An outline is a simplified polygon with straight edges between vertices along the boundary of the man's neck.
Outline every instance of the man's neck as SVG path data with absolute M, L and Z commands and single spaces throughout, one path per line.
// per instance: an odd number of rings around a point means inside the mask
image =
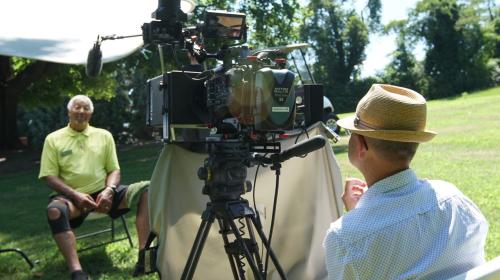
M 391 176 L 409 168 L 409 162 L 404 164 L 403 163 L 397 164 L 392 163 L 384 161 L 368 164 L 361 170 L 360 170 L 364 177 L 368 187 L 370 187 L 377 182 L 383 179 Z
M 70 128 L 78 132 L 82 132 L 83 131 L 88 127 L 88 123 L 84 124 L 80 124 L 70 123 Z

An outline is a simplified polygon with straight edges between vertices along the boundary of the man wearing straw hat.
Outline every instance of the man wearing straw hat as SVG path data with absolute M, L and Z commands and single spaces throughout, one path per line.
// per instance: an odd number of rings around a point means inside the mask
M 426 129 L 426 101 L 420 94 L 412 90 L 395 86 L 374 84 L 369 91 L 359 102 L 354 116 L 339 120 L 338 124 L 351 133 L 348 153 L 350 162 L 361 172 L 365 180 L 350 178 L 346 180 L 344 193 L 342 198 L 348 212 L 330 226 L 324 241 L 328 274 L 329 279 L 445 279 L 462 273 L 484 262 L 484 247 L 488 226 L 486 221 L 477 206 L 464 195 L 452 184 L 444 181 L 419 179 L 409 165 L 419 144 L 430 140 L 437 134 Z

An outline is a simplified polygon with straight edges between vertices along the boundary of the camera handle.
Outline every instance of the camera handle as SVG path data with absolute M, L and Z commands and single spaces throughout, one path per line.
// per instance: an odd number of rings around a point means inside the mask
M 216 218 L 220 227 L 220 233 L 222 236 L 234 279 L 245 279 L 242 260 L 239 256 L 243 256 L 247 261 L 256 279 L 266 280 L 266 273 L 262 265 L 262 260 L 260 259 L 258 247 L 253 230 L 252 225 L 257 232 L 273 263 L 282 279 L 287 279 L 287 278 L 263 231 L 261 224 L 257 219 L 254 211 L 249 205 L 248 201 L 240 198 L 236 200 L 208 202 L 205 210 L 202 215 L 202 221 L 198 231 L 182 274 L 181 279 L 192 279 L 212 224 Z M 242 233 L 234 221 L 236 219 L 245 219 L 246 225 L 250 238 L 243 238 Z M 229 232 L 235 235 L 235 240 L 230 244 L 228 237 Z

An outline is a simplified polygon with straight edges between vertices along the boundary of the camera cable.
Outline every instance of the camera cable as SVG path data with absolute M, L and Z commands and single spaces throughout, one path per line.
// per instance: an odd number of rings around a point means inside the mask
M 297 136 L 295 140 L 294 144 L 297 144 L 298 140 L 299 140 L 301 135 L 305 132 L 307 139 L 311 138 L 310 137 L 307 130 L 305 126 L 302 126 L 301 129 L 302 130 Z
M 265 263 L 264 276 L 266 276 L 267 275 L 269 259 L 269 253 L 271 246 L 271 242 L 273 233 L 277 204 L 277 200 L 279 188 L 279 184 L 280 168 L 281 167 L 278 162 L 278 165 L 280 167 L 275 169 L 276 174 L 276 178 L 275 191 L 272 210 L 271 220 L 270 229 L 268 237 L 268 244 L 267 244 L 269 249 L 266 252 L 266 259 Z
M 261 163 L 257 165 L 257 166 L 254 178 L 252 194 L 253 198 L 253 206 L 256 213 L 256 219 L 258 220 L 259 224 L 261 224 L 260 219 L 260 215 L 258 209 L 256 205 L 256 183 L 258 174 L 260 167 L 265 165 L 261 164 Z M 261 252 L 260 254 L 261 258 L 263 257 L 264 247 L 263 245 L 261 248 Z M 264 157 L 268 155 L 266 154 L 268 153 L 264 154 Z
M 296 138 L 295 143 L 295 145 L 298 141 L 303 132 L 305 132 L 307 139 L 311 138 L 310 137 L 308 133 L 307 128 L 305 126 L 301 126 L 302 130 L 298 135 Z M 299 156 L 302 158 L 304 158 L 308 155 L 306 154 Z

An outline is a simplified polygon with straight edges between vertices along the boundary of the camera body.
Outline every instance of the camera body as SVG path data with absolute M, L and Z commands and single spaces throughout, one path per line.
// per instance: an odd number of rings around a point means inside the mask
M 237 63 L 226 71 L 224 69 L 205 73 L 175 70 L 151 79 L 147 83 L 149 101 L 147 121 L 150 126 L 161 126 L 168 131 L 168 136 L 164 137 L 168 142 L 188 142 L 205 141 L 202 139 L 184 139 L 177 129 L 188 129 L 209 130 L 213 133 L 224 134 L 236 134 L 243 131 L 250 133 L 278 133 L 288 130 L 293 129 L 296 111 L 295 94 L 295 81 L 296 75 L 288 69 L 281 69 L 267 60 L 252 56 L 237 59 Z
M 202 21 L 198 22 L 197 28 L 182 28 L 188 17 L 177 6 L 176 0 L 174 9 L 164 9 L 174 4 L 160 1 L 158 9 L 153 15 L 157 20 L 142 25 L 144 44 L 157 44 L 162 60 L 166 56 L 175 54 L 175 48 L 183 48 L 201 64 L 206 58 L 214 58 L 223 62 L 217 68 L 199 72 L 193 72 L 181 70 L 166 71 L 162 62 L 163 74 L 147 81 L 148 100 L 147 125 L 162 128 L 164 141 L 169 143 L 196 142 L 206 142 L 210 139 L 236 139 L 258 143 L 272 139 L 276 139 L 276 135 L 298 127 L 303 127 L 320 120 L 312 119 L 307 112 L 322 111 L 322 104 L 304 104 L 304 100 L 314 100 L 307 98 L 296 98 L 295 92 L 297 75 L 286 67 L 286 54 L 275 51 L 256 51 L 253 56 L 247 47 L 242 44 L 246 42 L 246 14 L 205 10 Z M 204 38 L 211 38 L 229 40 L 239 40 L 238 44 L 230 46 L 222 45 L 216 54 L 208 54 L 203 47 Z M 322 95 L 322 91 L 318 90 L 313 95 Z

